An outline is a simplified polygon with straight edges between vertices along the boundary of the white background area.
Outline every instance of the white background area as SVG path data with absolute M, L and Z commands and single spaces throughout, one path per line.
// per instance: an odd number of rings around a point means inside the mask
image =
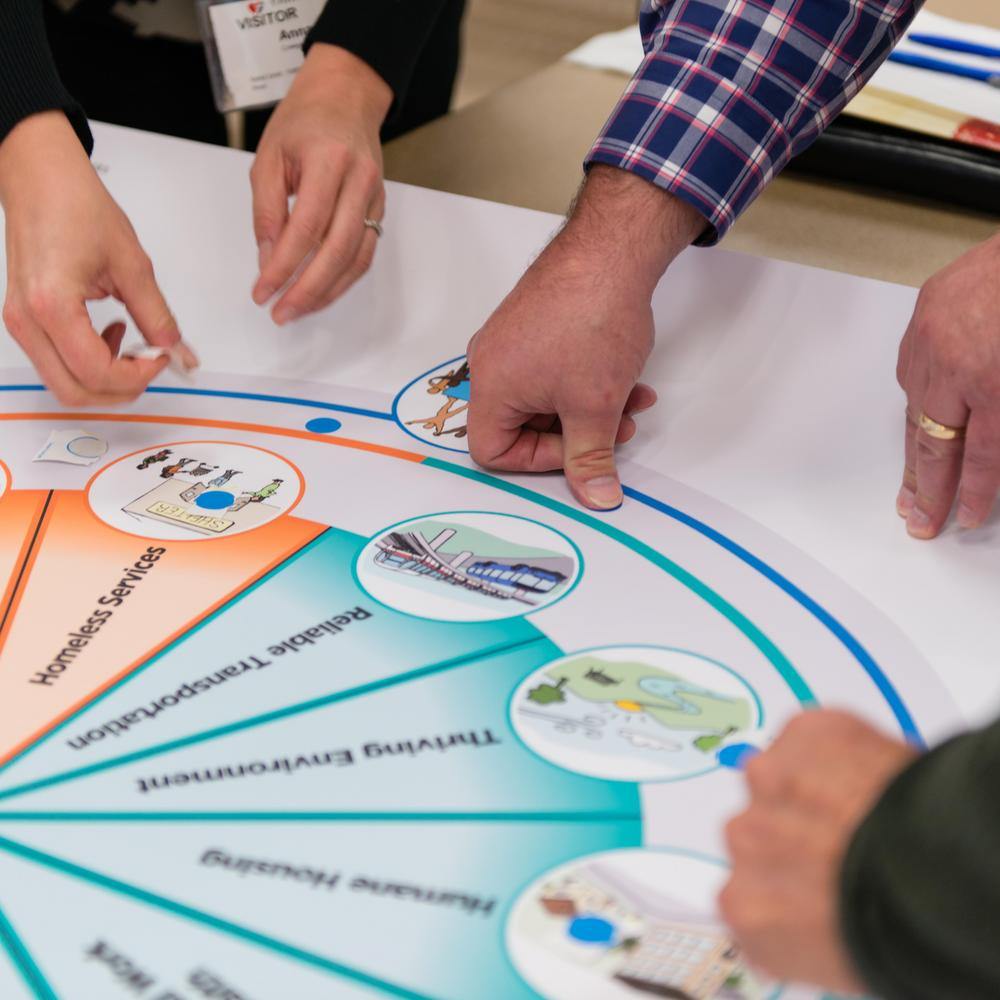
M 627 483 L 633 461 L 654 469 L 748 514 L 825 565 L 895 622 L 936 669 L 968 717 L 981 720 L 995 713 L 1000 685 L 1000 582 L 997 521 L 971 535 L 953 529 L 933 544 L 910 541 L 893 509 L 902 465 L 903 398 L 894 381 L 896 348 L 916 299 L 914 290 L 717 250 L 687 251 L 663 279 L 655 298 L 659 342 L 645 377 L 661 391 L 660 406 L 642 417 L 639 437 L 622 451 Z M 385 233 L 371 274 L 334 307 L 281 330 L 249 298 L 257 272 L 246 154 L 99 125 L 94 159 L 156 264 L 158 277 L 187 337 L 204 360 L 197 384 L 210 388 L 234 383 L 212 372 L 351 385 L 388 405 L 396 391 L 430 366 L 456 356 L 558 225 L 557 217 L 391 184 Z M 0 338 L 0 368 L 25 365 L 10 338 Z M 907 662 L 883 663 L 894 678 L 906 675 Z M 95 310 L 103 319 L 121 315 L 121 309 L 105 303 Z M 417 442 L 400 434 L 399 447 L 415 449 Z

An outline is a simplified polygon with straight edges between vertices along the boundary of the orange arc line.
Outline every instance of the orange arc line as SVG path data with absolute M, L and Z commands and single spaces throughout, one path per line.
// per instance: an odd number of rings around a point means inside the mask
M 190 631 L 201 622 L 206 620 L 220 608 L 246 590 L 328 529 L 316 524 L 316 530 L 307 541 L 297 543 L 272 560 L 261 569 L 165 638 L 158 644 L 55 717 L 49 720 L 45 725 L 0 756 L 0 768 L 46 735 L 75 713 L 85 707 L 144 663 L 156 656 L 172 643 Z
M 0 413 L 0 421 L 33 420 L 53 421 L 58 420 L 82 420 L 164 424 L 183 426 L 202 426 L 295 438 L 362 450 L 417 463 L 424 462 L 425 456 L 412 452 L 353 439 L 324 435 L 302 430 L 249 423 L 167 415 L 96 413 L 82 411 L 77 413 L 54 412 Z

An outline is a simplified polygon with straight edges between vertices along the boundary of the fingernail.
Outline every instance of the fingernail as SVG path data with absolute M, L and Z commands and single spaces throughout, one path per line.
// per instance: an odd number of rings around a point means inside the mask
M 915 494 L 913 490 L 903 485 L 899 491 L 896 502 L 896 506 L 897 512 L 901 517 L 906 518 L 913 507 L 915 502 Z
M 924 538 L 929 537 L 930 533 L 930 517 L 922 510 L 915 505 L 910 511 L 907 518 L 907 530 L 910 535 L 915 537 Z
M 280 326 L 290 322 L 296 319 L 300 316 L 300 311 L 293 306 L 283 305 L 275 309 L 273 316 L 274 322 Z
M 258 247 L 258 262 L 259 270 L 262 271 L 266 266 L 271 256 L 273 249 L 273 241 L 266 239 L 261 241 Z
M 595 507 L 606 510 L 618 507 L 623 503 L 622 489 L 616 476 L 601 476 L 584 482 L 584 492 L 589 502 Z
M 960 504 L 956 514 L 956 520 L 960 527 L 964 529 L 972 529 L 978 527 L 979 523 L 979 519 L 974 511 L 965 504 Z
M 175 354 L 179 359 L 183 367 L 186 371 L 191 372 L 195 370 L 200 366 L 200 362 L 195 352 L 187 345 L 185 341 L 181 340 L 173 349 Z
M 252 293 L 252 300 L 258 305 L 262 305 L 268 301 L 274 293 L 275 289 L 265 284 L 258 283 Z

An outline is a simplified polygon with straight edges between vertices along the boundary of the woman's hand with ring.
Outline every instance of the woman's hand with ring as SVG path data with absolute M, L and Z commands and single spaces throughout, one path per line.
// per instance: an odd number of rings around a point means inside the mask
M 387 83 L 364 62 L 344 49 L 318 42 L 313 45 L 290 90 L 272 116 L 261 139 L 251 173 L 255 235 L 258 244 L 260 274 L 253 290 L 253 300 L 262 306 L 278 294 L 271 316 L 280 325 L 331 304 L 369 269 L 378 237 L 364 219 L 382 220 L 385 201 L 379 131 L 394 97 Z M 289 213 L 289 199 L 294 195 L 296 203 Z

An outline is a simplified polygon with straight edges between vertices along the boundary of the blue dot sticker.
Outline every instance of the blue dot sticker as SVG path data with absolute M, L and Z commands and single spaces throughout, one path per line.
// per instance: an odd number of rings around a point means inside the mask
M 595 916 L 579 916 L 570 921 L 567 931 L 570 938 L 583 943 L 596 944 L 609 944 L 615 936 L 615 925 L 603 918 Z
M 235 499 L 234 494 L 226 491 L 215 490 L 203 493 L 197 497 L 195 502 L 198 507 L 208 510 L 220 510 L 228 507 L 234 503 Z
M 340 429 L 342 425 L 341 422 L 333 418 L 325 417 L 318 417 L 308 421 L 305 426 L 308 431 L 315 433 L 333 433 Z
M 737 770 L 742 770 L 752 757 L 760 753 L 759 748 L 748 743 L 736 743 L 724 747 L 717 752 L 717 759 L 719 764 L 725 767 Z

